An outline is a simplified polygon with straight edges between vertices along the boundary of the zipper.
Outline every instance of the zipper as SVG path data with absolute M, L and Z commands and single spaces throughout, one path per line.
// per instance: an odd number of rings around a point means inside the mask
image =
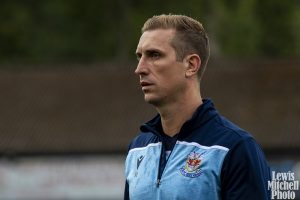
M 156 183 L 156 187 L 158 188 L 159 187 L 161 183 L 161 179 L 164 171 L 167 165 L 168 161 L 170 158 L 174 150 L 175 146 L 177 142 L 177 137 L 176 140 L 174 143 L 170 153 L 167 160 L 166 155 L 166 149 L 164 140 L 162 138 L 162 145 L 160 159 L 159 161 L 158 172 Z
M 160 183 L 160 179 L 157 179 L 156 183 L 157 189 L 159 187 Z
M 171 150 L 171 152 L 167 160 L 166 157 L 166 147 L 164 138 L 161 136 L 159 132 L 158 132 L 150 126 L 146 124 L 143 126 L 152 132 L 159 137 L 162 143 L 161 152 L 159 160 L 158 171 L 157 178 L 155 184 L 157 188 L 160 186 L 161 182 L 161 178 L 164 170 L 166 166 L 169 159 L 170 158 L 176 144 L 177 143 L 178 135 L 175 141 Z
M 164 139 L 162 137 L 162 141 L 161 152 L 159 161 L 158 170 L 157 178 L 156 183 L 156 187 L 160 187 L 159 186 L 161 182 L 161 180 L 162 174 L 166 165 L 167 159 L 166 161 L 165 145 Z

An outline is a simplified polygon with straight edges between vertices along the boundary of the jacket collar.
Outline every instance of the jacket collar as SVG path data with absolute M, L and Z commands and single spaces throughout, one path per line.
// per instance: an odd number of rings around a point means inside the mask
M 214 107 L 213 102 L 209 99 L 203 99 L 203 104 L 202 104 L 197 108 L 192 117 L 192 118 L 185 122 L 181 128 L 180 132 L 178 134 L 178 139 L 184 138 L 185 137 L 193 130 L 200 127 L 204 123 L 212 118 L 217 115 L 217 111 Z M 162 131 L 161 122 L 161 118 L 159 114 L 158 113 L 155 117 L 141 126 L 140 129 L 143 132 L 151 132 L 159 136 L 161 136 L 163 132 Z

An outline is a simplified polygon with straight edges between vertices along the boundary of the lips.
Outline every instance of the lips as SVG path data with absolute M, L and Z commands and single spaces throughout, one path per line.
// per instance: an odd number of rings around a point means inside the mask
M 142 90 L 145 90 L 149 87 L 153 85 L 152 83 L 145 81 L 140 81 L 140 84 L 142 88 Z
M 147 86 L 153 85 L 150 83 L 145 81 L 141 81 L 140 84 L 142 87 Z

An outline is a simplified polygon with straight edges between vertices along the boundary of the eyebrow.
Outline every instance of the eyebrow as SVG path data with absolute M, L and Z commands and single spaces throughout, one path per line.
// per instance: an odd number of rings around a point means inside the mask
M 150 49 L 146 49 L 145 52 L 146 53 L 156 52 L 163 53 L 163 50 L 156 48 L 148 48 Z M 140 53 L 142 52 L 137 49 L 135 53 L 135 54 L 139 55 L 137 54 L 142 54 Z

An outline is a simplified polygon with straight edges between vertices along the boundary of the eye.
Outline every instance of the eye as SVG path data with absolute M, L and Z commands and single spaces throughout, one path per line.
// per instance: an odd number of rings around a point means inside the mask
M 161 54 L 159 52 L 155 51 L 150 51 L 148 54 L 149 57 L 153 59 L 157 59 L 161 57 Z
M 141 59 L 142 55 L 141 53 L 136 53 L 136 57 L 138 61 Z

